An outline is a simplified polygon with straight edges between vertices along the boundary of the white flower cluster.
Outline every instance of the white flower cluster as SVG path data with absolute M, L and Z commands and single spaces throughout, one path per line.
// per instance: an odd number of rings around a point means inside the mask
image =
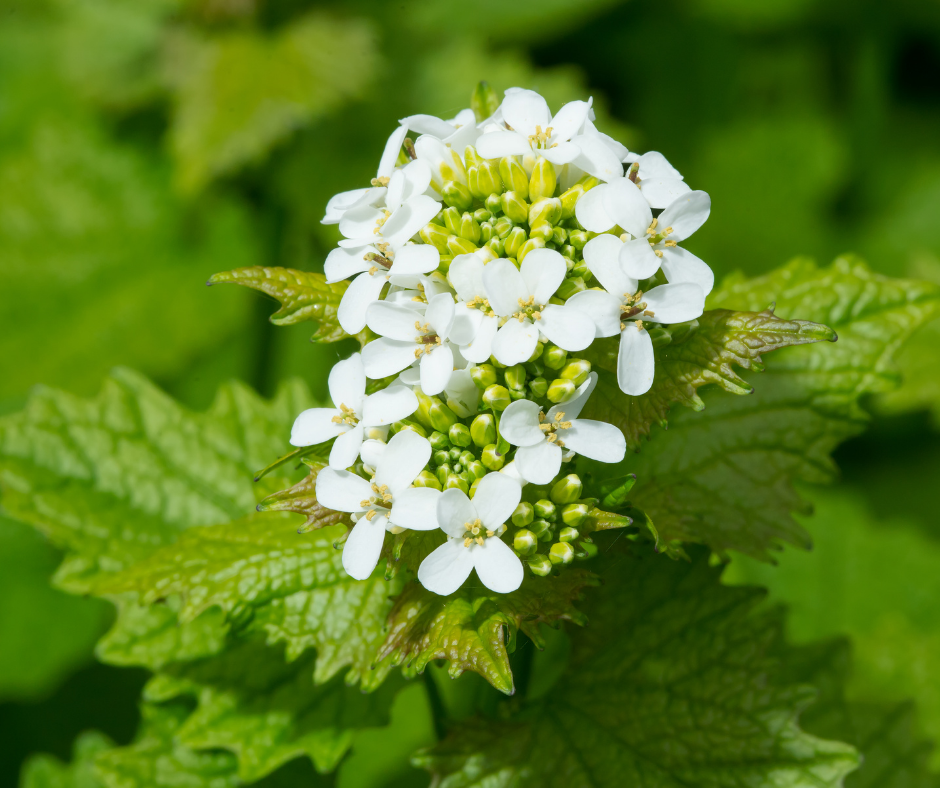
M 654 351 L 647 324 L 680 323 L 698 318 L 714 281 L 709 266 L 677 245 L 705 223 L 711 202 L 704 192 L 692 191 L 659 152 L 638 156 L 595 128 L 591 101 L 572 101 L 552 116 L 545 100 L 533 91 L 510 88 L 494 115 L 479 122 L 471 109 L 448 121 L 425 115 L 406 117 L 389 139 L 372 186 L 336 195 L 328 204 L 324 223 L 337 224 L 343 238 L 324 264 L 328 283 L 351 278 L 336 315 L 344 331 L 364 341 L 362 352 L 334 366 L 328 384 L 335 408 L 315 408 L 299 414 L 290 441 L 299 448 L 333 441 L 328 466 L 319 473 L 315 492 L 321 505 L 350 514 L 354 525 L 344 546 L 343 566 L 356 579 L 369 577 L 379 561 L 386 532 L 442 530 L 447 539 L 421 562 L 417 579 L 437 594 L 452 594 L 475 569 L 480 582 L 496 592 L 511 592 L 523 581 L 522 555 L 535 573 L 545 574 L 565 549 L 552 550 L 550 560 L 534 551 L 536 538 L 517 534 L 512 548 L 501 538 L 511 517 L 516 526 L 533 522 L 522 501 L 525 484 L 550 485 L 575 454 L 611 464 L 623 460 L 626 442 L 618 429 L 604 422 L 578 418 L 598 380 L 588 360 L 567 355 L 586 350 L 596 338 L 621 335 L 616 379 L 626 395 L 642 396 L 654 382 Z M 367 379 L 384 382 L 374 394 L 366 395 Z

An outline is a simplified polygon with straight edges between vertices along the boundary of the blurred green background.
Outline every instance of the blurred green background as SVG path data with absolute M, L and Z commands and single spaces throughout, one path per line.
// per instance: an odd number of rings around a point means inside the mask
M 757 275 L 802 254 L 826 263 L 841 252 L 856 251 L 881 273 L 940 280 L 940 4 L 934 0 L 762 0 L 664 0 L 656 4 L 610 0 L 480 0 L 470 5 L 431 0 L 325 3 L 285 0 L 0 0 L 0 414 L 21 407 L 31 387 L 41 382 L 89 396 L 113 365 L 132 365 L 192 407 L 205 408 L 219 382 L 237 376 L 267 394 L 285 377 L 300 375 L 323 397 L 326 370 L 346 348 L 309 344 L 306 325 L 275 329 L 265 321 L 274 305 L 251 291 L 203 285 L 213 272 L 260 263 L 318 270 L 337 235 L 318 221 L 331 194 L 366 184 L 396 119 L 419 111 L 450 117 L 466 105 L 475 82 L 535 88 L 553 105 L 593 94 L 601 126 L 634 150 L 661 150 L 693 186 L 712 194 L 713 217 L 688 245 L 722 276 L 735 270 Z M 819 512 L 804 522 L 818 543 L 814 553 L 785 552 L 778 569 L 736 559 L 725 576 L 729 582 L 761 582 L 792 608 L 791 635 L 798 643 L 844 633 L 854 638 L 855 664 L 849 687 L 859 699 L 917 699 L 921 732 L 940 740 L 940 535 L 935 488 L 940 469 L 940 326 L 923 331 L 902 354 L 903 387 L 868 405 L 877 416 L 871 431 L 839 450 L 844 479 L 833 491 L 805 490 Z M 111 620 L 107 605 L 60 594 L 47 584 L 59 557 L 34 531 L 0 517 L 0 784 L 13 785 L 23 757 L 40 749 L 66 758 L 76 733 L 94 727 L 125 743 L 132 736 L 142 674 L 94 664 L 92 646 Z M 429 734 L 423 727 L 394 746 L 408 750 Z M 411 705 L 425 702 L 415 686 Z

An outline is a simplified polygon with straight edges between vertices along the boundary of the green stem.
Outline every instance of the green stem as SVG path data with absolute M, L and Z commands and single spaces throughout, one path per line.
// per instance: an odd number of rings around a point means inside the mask
M 441 695 L 434 678 L 430 670 L 427 670 L 422 674 L 429 705 L 431 710 L 433 726 L 437 740 L 441 741 L 445 738 L 447 731 L 446 722 L 448 718 L 447 712 Z

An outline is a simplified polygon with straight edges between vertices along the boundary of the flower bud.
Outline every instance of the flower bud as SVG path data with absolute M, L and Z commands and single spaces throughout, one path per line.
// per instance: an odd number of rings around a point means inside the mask
M 488 222 L 484 222 L 480 224 L 481 234 L 481 238 L 485 246 L 487 244 L 496 237 L 494 228 L 492 224 Z
M 517 527 L 522 528 L 527 526 L 535 519 L 534 508 L 529 502 L 520 502 L 513 513 L 511 517 L 512 524 Z
M 562 218 L 569 219 L 575 216 L 575 209 L 577 202 L 583 195 L 585 191 L 583 185 L 579 184 L 575 184 L 567 190 L 561 195 L 560 200 L 562 207 Z
M 523 245 L 527 240 L 527 235 L 524 229 L 520 227 L 514 227 L 506 237 L 504 246 L 505 252 L 508 257 L 516 257 Z
M 567 526 L 562 528 L 559 532 L 558 538 L 560 542 L 567 542 L 569 543 L 575 541 L 579 536 L 578 530 L 573 527 Z
M 497 236 L 491 239 L 487 242 L 486 246 L 493 254 L 493 259 L 505 256 L 505 245 L 503 240 Z
M 550 547 L 549 554 L 549 558 L 552 563 L 558 565 L 565 565 L 569 564 L 573 561 L 575 553 L 574 549 L 571 544 L 564 542 L 557 542 Z
M 547 345 L 543 353 L 542 359 L 546 367 L 550 369 L 559 370 L 563 368 L 567 359 L 567 351 L 555 345 Z
M 477 446 L 481 448 L 496 441 L 496 418 L 491 414 L 485 413 L 475 417 L 470 426 L 470 433 L 473 443 Z
M 574 230 L 569 233 L 568 239 L 571 245 L 577 250 L 582 250 L 588 241 L 592 239 L 595 234 L 589 232 L 584 230 Z
M 389 437 L 393 436 L 404 430 L 412 431 L 423 437 L 427 438 L 428 433 L 422 425 L 409 419 L 405 419 L 394 423 L 389 427 Z
M 573 245 L 567 244 L 560 247 L 559 251 L 569 262 L 573 263 L 574 259 L 576 256 L 577 251 Z
M 459 236 L 476 244 L 480 242 L 482 233 L 480 226 L 474 219 L 472 214 L 465 212 L 461 217 L 459 227 Z
M 445 463 L 437 467 L 434 472 L 440 483 L 443 485 L 449 475 L 453 474 L 453 469 L 450 465 Z
M 438 399 L 434 397 L 434 401 L 428 409 L 428 413 L 431 426 L 439 431 L 447 431 L 451 425 L 457 421 L 456 415 L 445 405 Z
M 592 275 L 586 264 L 583 261 L 576 262 L 572 267 L 570 275 L 574 277 L 579 277 L 586 280 L 588 278 Z
M 447 231 L 450 235 L 459 235 L 461 212 L 455 207 L 451 206 L 446 208 L 441 211 L 441 216 Z
M 528 203 L 516 191 L 506 191 L 501 195 L 500 202 L 502 210 L 506 217 L 517 224 L 521 224 L 527 221 L 528 215 Z
M 539 499 L 534 506 L 534 511 L 535 517 L 546 520 L 550 522 L 554 522 L 556 518 L 556 505 L 547 499 Z
M 442 484 L 432 471 L 428 470 L 422 470 L 414 481 L 414 487 L 430 487 L 438 490 L 442 490 Z
M 543 157 L 539 157 L 533 169 L 529 182 L 529 196 L 532 201 L 536 201 L 553 196 L 557 182 L 554 165 Z
M 428 438 L 434 451 L 447 450 L 451 447 L 450 442 L 446 435 L 437 431 L 433 431 Z
M 456 447 L 452 447 L 448 452 L 449 458 L 452 463 L 458 463 L 462 452 L 460 448 Z
M 592 368 L 591 362 L 585 359 L 577 358 L 573 358 L 563 367 L 560 373 L 560 378 L 572 380 L 576 386 L 580 386 L 587 380 Z
M 552 381 L 547 390 L 547 398 L 552 402 L 557 404 L 571 399 L 574 395 L 577 388 L 573 381 L 559 378 Z
M 533 203 L 528 210 L 528 222 L 531 228 L 543 223 L 547 223 L 551 225 L 557 224 L 561 219 L 561 201 L 557 198 L 550 198 L 545 198 Z
M 520 264 L 529 252 L 535 250 L 533 249 L 545 248 L 545 242 L 542 238 L 532 237 L 524 243 L 517 253 L 517 259 Z
M 495 215 L 502 211 L 500 194 L 493 193 L 487 196 L 484 201 L 485 208 Z
M 521 164 L 510 157 L 503 157 L 499 163 L 499 171 L 504 188 L 508 192 L 515 192 L 521 200 L 525 200 L 528 196 L 529 192 L 529 180 L 524 169 Z
M 478 247 L 470 241 L 451 234 L 447 240 L 447 250 L 454 256 L 469 253 L 475 251 Z
M 477 388 L 482 391 L 497 382 L 497 374 L 494 366 L 487 363 L 482 363 L 471 368 L 471 377 Z
M 539 540 L 544 542 L 551 541 L 553 534 L 552 525 L 547 520 L 536 518 L 528 526 L 531 531 L 537 536 Z
M 563 299 L 567 299 L 574 295 L 587 289 L 582 277 L 576 276 L 564 279 L 556 292 L 557 296 Z
M 568 236 L 568 230 L 560 226 L 554 226 L 553 231 L 552 242 L 560 246 L 564 245 L 566 243 Z
M 494 217 L 491 212 L 484 208 L 478 208 L 472 214 L 474 219 L 482 225 L 484 223 L 490 223 Z
M 435 466 L 439 466 L 450 462 L 450 458 L 448 450 L 440 450 L 434 452 L 432 456 L 432 462 Z
M 478 460 L 474 460 L 467 465 L 467 469 L 472 479 L 477 480 L 481 479 L 482 477 L 486 475 L 487 471 L 486 467 Z
M 493 443 L 486 446 L 482 451 L 481 460 L 482 464 L 488 469 L 492 471 L 498 471 L 505 465 L 505 455 L 498 452 L 497 444 Z
M 546 396 L 549 384 L 547 380 L 543 377 L 539 376 L 529 382 L 529 389 L 535 399 L 540 399 Z
M 419 231 L 419 235 L 425 243 L 434 246 L 440 253 L 444 253 L 448 252 L 447 241 L 449 234 L 446 228 L 438 224 L 430 223 Z
M 441 193 L 443 200 L 447 205 L 454 207 L 462 211 L 470 207 L 473 201 L 473 197 L 468 186 L 455 180 L 449 180 L 444 183 Z
M 477 488 L 481 481 L 483 477 L 479 477 L 470 485 L 470 489 L 468 495 L 471 499 L 476 495 Z
M 486 198 L 492 195 L 498 195 L 502 193 L 503 189 L 503 185 L 499 170 L 499 166 L 494 162 L 484 160 L 478 167 L 478 187 L 482 195 L 482 198 Z
M 570 474 L 555 482 L 551 489 L 550 497 L 553 502 L 559 505 L 562 505 L 576 502 L 581 497 L 582 489 L 582 484 L 578 474 Z
M 551 224 L 542 222 L 537 225 L 530 228 L 529 234 L 530 238 L 538 238 L 547 243 L 553 238 L 554 230 Z
M 469 167 L 469 160 L 468 162 L 467 174 L 468 182 L 468 187 L 471 194 L 475 199 L 483 199 L 484 196 L 481 191 L 479 185 L 479 167 L 475 165 Z
M 497 219 L 494 224 L 494 228 L 498 236 L 502 239 L 506 239 L 514 228 L 512 221 L 504 216 Z
M 495 90 L 485 81 L 480 81 L 472 93 L 470 105 L 474 113 L 477 123 L 482 121 L 493 115 L 500 103 L 499 97 Z
M 465 449 L 459 453 L 459 460 L 464 469 L 466 469 L 469 467 L 470 463 L 474 462 L 476 458 L 474 454 Z
M 511 389 L 523 389 L 526 379 L 526 370 L 522 364 L 517 364 L 507 368 L 504 373 L 506 385 Z
M 493 384 L 485 389 L 482 396 L 483 403 L 487 408 L 491 408 L 499 412 L 503 411 L 512 402 L 508 389 L 500 384 Z
M 448 436 L 452 444 L 455 446 L 465 447 L 471 445 L 471 436 L 469 428 L 464 424 L 458 422 L 449 427 Z
M 532 554 L 537 550 L 538 542 L 536 535 L 529 530 L 523 528 L 515 533 L 513 540 L 513 548 L 519 556 L 524 556 Z
M 469 482 L 459 474 L 451 472 L 446 478 L 443 484 L 443 489 L 461 489 L 466 495 L 469 491 Z
M 579 528 L 587 518 L 590 512 L 590 506 L 585 503 L 571 503 L 564 506 L 561 511 L 563 523 L 574 528 Z
M 527 560 L 527 564 L 532 572 L 538 576 L 546 576 L 550 574 L 552 570 L 552 563 L 545 555 L 539 554 L 531 555 Z

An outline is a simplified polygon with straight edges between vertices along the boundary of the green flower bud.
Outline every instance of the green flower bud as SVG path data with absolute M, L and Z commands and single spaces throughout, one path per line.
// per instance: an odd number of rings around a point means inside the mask
M 442 485 L 444 484 L 449 475 L 453 474 L 453 469 L 450 465 L 445 463 L 437 467 L 434 472 L 437 478 Z
M 582 491 L 582 484 L 578 474 L 570 474 L 556 481 L 551 489 L 550 496 L 551 500 L 558 505 L 562 505 L 576 502 L 581 497 Z
M 542 223 L 547 223 L 550 225 L 556 225 L 561 219 L 561 201 L 557 198 L 548 197 L 537 201 L 532 204 L 528 211 L 528 223 L 532 228 Z
M 454 488 L 462 490 L 466 495 L 469 491 L 469 482 L 458 474 L 453 472 L 448 475 L 443 483 L 443 487 L 445 490 Z
M 469 428 L 464 424 L 458 422 L 449 427 L 448 436 L 451 442 L 456 446 L 465 447 L 471 445 L 471 436 Z
M 432 456 L 432 462 L 435 466 L 439 466 L 447 463 L 450 461 L 449 450 L 440 450 L 434 452 Z
M 556 293 L 559 298 L 567 299 L 579 292 L 586 290 L 586 286 L 582 277 L 570 277 L 563 280 Z
M 548 345 L 543 353 L 542 360 L 549 369 L 559 370 L 563 368 L 567 359 L 567 351 L 555 345 Z
M 499 163 L 499 172 L 506 192 L 515 192 L 522 201 L 527 199 L 529 192 L 529 179 L 522 165 L 511 157 L 503 157 Z
M 535 399 L 540 399 L 546 396 L 549 384 L 547 380 L 543 377 L 539 376 L 529 382 L 529 389 Z
M 482 233 L 479 225 L 470 213 L 465 213 L 461 216 L 459 228 L 459 236 L 476 244 L 480 242 Z
M 495 238 L 495 231 L 493 225 L 488 222 L 484 222 L 480 224 L 481 234 L 481 238 L 484 244 L 485 245 Z
M 426 427 L 442 432 L 446 432 L 452 424 L 456 423 L 458 419 L 454 413 L 436 397 L 429 397 L 416 389 L 419 405 L 414 417 Z
M 419 231 L 419 235 L 425 243 L 434 246 L 440 253 L 444 253 L 448 252 L 447 241 L 449 234 L 446 228 L 438 224 L 430 223 Z
M 541 342 L 537 342 L 532 354 L 529 358 L 525 363 L 530 364 L 537 362 L 543 354 L 545 345 Z
M 506 191 L 501 196 L 501 200 L 500 204 L 503 212 L 507 218 L 517 224 L 521 224 L 527 221 L 528 215 L 528 203 L 516 191 Z
M 475 454 L 465 449 L 461 452 L 459 456 L 459 460 L 462 465 L 465 469 L 469 467 L 470 463 L 474 462 L 476 459 Z
M 433 431 L 428 438 L 434 451 L 447 450 L 451 447 L 450 442 L 446 435 L 437 431 Z
M 573 218 L 575 215 L 576 202 L 583 196 L 585 190 L 582 184 L 575 184 L 563 193 L 560 198 L 562 209 L 562 218 L 567 219 Z
M 523 245 L 527 240 L 527 235 L 524 229 L 520 227 L 514 227 L 505 239 L 504 247 L 506 255 L 510 257 L 516 257 Z
M 511 389 L 523 389 L 526 379 L 526 370 L 522 364 L 518 364 L 507 368 L 504 373 L 506 385 Z
M 562 509 L 562 521 L 568 526 L 575 528 L 580 527 L 587 518 L 590 512 L 590 506 L 585 503 L 572 503 L 565 505 Z
M 473 212 L 473 218 L 482 225 L 484 223 L 491 222 L 493 216 L 490 211 L 489 211 L 484 208 L 479 208 Z
M 441 216 L 444 223 L 445 227 L 450 235 L 459 235 L 461 213 L 456 207 L 448 207 L 441 211 Z
M 469 167 L 469 160 L 468 162 L 467 174 L 468 182 L 468 187 L 471 194 L 475 199 L 483 199 L 484 196 L 481 191 L 479 185 L 479 167 L 475 165 Z
M 389 431 L 390 437 L 405 430 L 412 431 L 423 437 L 427 438 L 428 433 L 422 425 L 409 419 L 396 422 L 390 425 Z
M 477 122 L 480 122 L 490 117 L 496 110 L 500 103 L 499 97 L 495 90 L 485 81 L 480 81 L 472 93 L 470 105 L 474 113 Z
M 448 452 L 449 458 L 451 462 L 455 463 L 459 462 L 462 451 L 457 447 L 452 447 Z
M 550 522 L 554 522 L 556 518 L 556 505 L 549 500 L 545 499 L 539 499 L 534 506 L 534 512 L 536 517 Z
M 568 400 L 574 396 L 577 388 L 573 381 L 559 378 L 552 381 L 547 390 L 547 398 L 552 402 L 557 404 Z
M 525 529 L 521 529 L 514 534 L 513 543 L 513 548 L 519 556 L 524 556 L 532 554 L 537 550 L 538 542 L 536 535 L 529 530 Z
M 496 443 L 485 446 L 482 452 L 481 459 L 482 464 L 488 469 L 492 471 L 497 471 L 504 467 L 506 456 L 498 452 Z
M 454 207 L 462 211 L 470 207 L 473 201 L 473 197 L 468 187 L 458 181 L 453 180 L 449 180 L 444 183 L 441 193 L 443 200 L 447 205 Z
M 529 234 L 530 238 L 538 238 L 547 243 L 553 238 L 554 229 L 550 224 L 543 222 L 531 228 L 530 229 Z
M 502 209 L 500 195 L 495 193 L 487 196 L 484 201 L 484 204 L 487 210 L 494 214 L 501 213 Z
M 452 235 L 447 238 L 447 248 L 450 253 L 455 256 L 475 251 L 478 247 L 473 243 L 466 239 Z
M 470 489 L 468 495 L 471 499 L 475 496 L 478 486 L 482 480 L 482 477 L 477 477 L 470 486 Z
M 568 239 L 571 245 L 577 250 L 582 250 L 586 244 L 595 234 L 582 230 L 570 231 Z
M 532 201 L 537 201 L 542 199 L 551 197 L 554 193 L 557 183 L 555 170 L 553 164 L 542 157 L 539 157 L 534 166 L 529 182 L 529 196 Z
M 560 373 L 560 378 L 572 380 L 576 386 L 579 386 L 587 380 L 592 368 L 591 362 L 585 359 L 577 358 L 573 358 L 563 367 Z
M 497 236 L 489 240 L 486 245 L 493 253 L 496 258 L 503 257 L 505 256 L 505 245 L 503 240 Z
M 521 502 L 516 508 L 511 518 L 512 524 L 517 527 L 521 528 L 529 525 L 535 519 L 534 508 L 529 502 Z
M 582 261 L 575 262 L 570 271 L 570 275 L 574 277 L 579 277 L 585 280 L 589 278 L 592 275 L 586 264 Z
M 486 467 L 478 460 L 474 460 L 467 465 L 467 470 L 472 478 L 475 480 L 479 480 L 486 475 L 487 471 Z
M 470 433 L 473 443 L 477 446 L 481 448 L 496 441 L 496 418 L 491 414 L 485 413 L 475 417 L 470 426 Z
M 550 574 L 552 570 L 552 563 L 545 555 L 539 554 L 531 555 L 527 560 L 527 564 L 532 572 L 538 576 L 546 576 Z
M 545 240 L 535 237 L 526 241 L 519 250 L 517 254 L 517 259 L 520 264 L 529 252 L 539 248 L 545 248 Z
M 580 536 L 578 531 L 575 527 L 566 526 L 561 529 L 558 537 L 559 541 L 569 543 L 574 541 Z
M 560 226 L 555 226 L 553 229 L 552 241 L 560 246 L 564 245 L 566 243 L 568 236 L 568 231 L 564 228 Z
M 573 263 L 574 259 L 576 256 L 577 251 L 574 246 L 567 244 L 559 248 L 560 253 L 566 258 Z
M 467 487 L 467 491 L 469 491 L 469 487 L 473 480 L 468 472 L 465 467 L 464 469 L 456 474 L 459 478 L 466 483 Z
M 503 190 L 503 185 L 498 164 L 492 161 L 484 161 L 478 167 L 478 186 L 483 198 L 501 194 Z
M 427 470 L 423 470 L 414 481 L 414 487 L 430 487 L 438 490 L 442 490 L 442 484 L 432 471 Z
M 573 561 L 575 553 L 574 548 L 568 542 L 559 542 L 552 545 L 549 551 L 549 558 L 552 564 L 561 565 L 565 565 L 569 564 Z
M 485 160 L 479 155 L 474 146 L 470 145 L 465 147 L 464 154 L 464 160 L 467 167 L 478 166 Z M 469 169 L 468 171 L 468 177 L 469 175 Z
M 497 375 L 496 370 L 492 364 L 484 363 L 475 366 L 470 369 L 471 377 L 477 388 L 482 391 L 497 382 Z
M 511 220 L 504 216 L 497 219 L 494 224 L 494 228 L 498 236 L 502 239 L 506 239 L 514 228 L 514 226 Z
M 586 560 L 595 557 L 598 553 L 598 548 L 595 543 L 584 540 L 578 543 L 578 548 L 575 555 L 576 559 L 581 560 Z
M 545 542 L 550 541 L 553 537 L 553 532 L 551 523 L 543 519 L 536 518 L 528 526 L 531 531 L 537 536 L 539 540 Z
M 487 387 L 483 393 L 482 398 L 485 407 L 490 408 L 500 412 L 506 408 L 511 402 L 511 398 L 507 388 L 499 384 L 495 384 Z

